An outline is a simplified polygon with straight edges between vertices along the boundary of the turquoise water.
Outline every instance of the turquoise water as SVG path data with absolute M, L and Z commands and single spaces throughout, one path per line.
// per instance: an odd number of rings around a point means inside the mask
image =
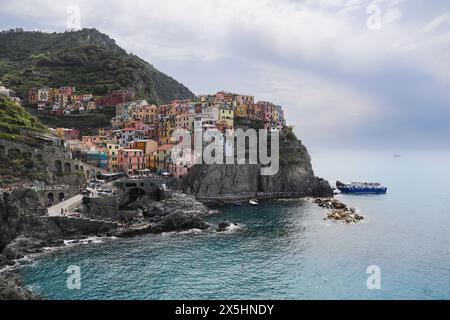
M 44 256 L 21 270 L 27 285 L 50 299 L 323 299 L 450 299 L 450 155 L 444 153 L 424 154 L 406 154 L 396 159 L 390 154 L 368 153 L 351 153 L 321 154 L 312 155 L 317 174 L 329 179 L 381 181 L 390 187 L 388 194 L 379 196 L 340 196 L 340 200 L 359 209 L 368 220 L 360 224 L 347 225 L 342 223 L 325 221 L 326 212 L 306 200 L 287 200 L 266 202 L 257 207 L 246 206 L 221 208 L 222 213 L 208 219 L 213 223 L 228 221 L 242 225 L 239 229 L 223 234 L 212 232 L 194 232 L 178 234 L 151 235 L 132 239 L 107 240 L 103 243 L 73 246 Z M 70 290 L 66 288 L 67 268 L 72 265 L 81 267 L 81 290 Z M 381 290 L 368 290 L 366 268 L 371 265 L 378 265 L 381 271 Z

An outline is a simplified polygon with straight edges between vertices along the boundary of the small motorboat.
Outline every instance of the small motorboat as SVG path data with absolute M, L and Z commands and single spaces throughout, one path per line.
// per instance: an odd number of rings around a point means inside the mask
M 259 204 L 259 202 L 257 200 L 253 199 L 249 201 L 250 204 L 254 206 L 260 205 Z

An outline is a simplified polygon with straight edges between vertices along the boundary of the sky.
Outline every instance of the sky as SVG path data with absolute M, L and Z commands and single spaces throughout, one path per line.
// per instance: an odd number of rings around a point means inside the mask
M 404 150 L 450 150 L 450 2 L 446 0 L 421 1 L 417 0 L 204 0 L 68 1 L 35 0 L 9 1 L 0 0 L 0 29 L 19 28 L 59 33 L 73 27 L 95 28 L 108 35 L 127 51 L 139 56 L 184 84 L 196 94 L 213 93 L 221 90 L 252 95 L 258 100 L 270 101 L 284 106 L 288 122 L 310 150 L 383 150 L 397 152 Z

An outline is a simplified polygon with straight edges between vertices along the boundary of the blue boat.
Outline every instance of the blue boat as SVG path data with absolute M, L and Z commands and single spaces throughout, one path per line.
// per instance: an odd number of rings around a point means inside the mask
M 379 183 L 354 182 L 347 184 L 337 181 L 336 184 L 336 188 L 343 193 L 358 194 L 385 194 L 387 191 L 387 187 L 383 186 Z

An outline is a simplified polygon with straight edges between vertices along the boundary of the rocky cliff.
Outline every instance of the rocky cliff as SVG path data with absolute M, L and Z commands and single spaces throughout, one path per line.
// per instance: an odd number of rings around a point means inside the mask
M 183 185 L 183 189 L 190 193 L 198 195 L 202 197 L 219 197 L 225 195 L 238 195 L 259 193 L 282 193 L 318 197 L 328 197 L 333 195 L 332 189 L 328 182 L 315 176 L 311 163 L 311 159 L 305 146 L 296 137 L 291 128 L 285 127 L 280 135 L 280 168 L 277 174 L 272 176 L 262 176 L 260 173 L 261 165 L 196 165 L 191 169 L 189 174 L 184 180 Z
M 27 254 L 39 252 L 44 246 L 53 246 L 62 244 L 64 239 L 95 235 L 107 235 L 115 230 L 115 225 L 107 222 L 97 221 L 90 221 L 87 219 L 71 219 L 67 217 L 46 217 L 46 208 L 42 205 L 36 192 L 31 190 L 16 190 L 11 193 L 0 194 L 0 268 L 5 265 L 12 263 L 11 260 L 18 259 Z

